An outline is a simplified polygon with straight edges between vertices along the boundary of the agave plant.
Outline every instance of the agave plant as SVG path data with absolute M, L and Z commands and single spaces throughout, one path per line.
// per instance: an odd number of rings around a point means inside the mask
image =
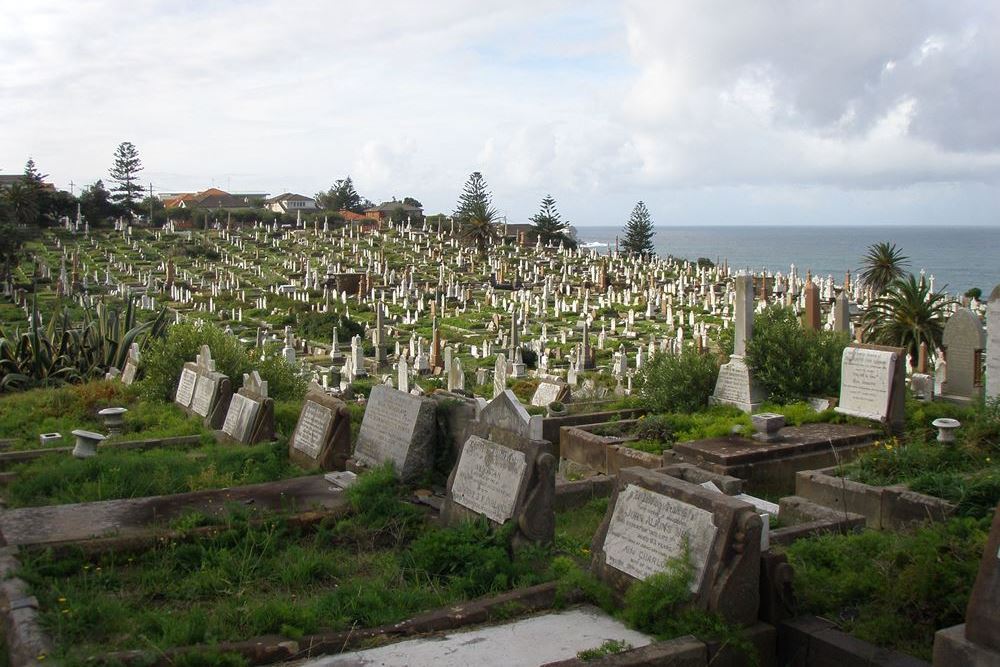
M 952 302 L 943 292 L 932 292 L 926 280 L 922 276 L 919 280 L 910 273 L 906 278 L 896 280 L 889 285 L 887 292 L 873 302 L 862 318 L 867 340 L 874 343 L 902 347 L 908 350 L 913 366 L 917 363 L 920 344 L 926 342 L 930 349 L 941 348 L 948 307 Z
M 132 343 L 139 342 L 144 346 L 153 338 L 162 336 L 166 328 L 165 308 L 152 320 L 136 325 L 134 305 L 130 301 L 123 313 L 99 303 L 94 314 L 87 310 L 80 325 L 74 325 L 66 310 L 52 317 L 46 328 L 42 326 L 35 300 L 28 329 L 25 333 L 15 332 L 10 336 L 0 326 L 0 391 L 12 391 L 40 385 L 44 386 L 82 381 L 103 375 L 112 366 L 122 368 Z

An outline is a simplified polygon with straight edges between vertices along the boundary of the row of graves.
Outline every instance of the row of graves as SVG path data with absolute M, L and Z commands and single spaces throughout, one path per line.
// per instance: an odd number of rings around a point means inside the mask
M 352 442 L 347 404 L 330 389 L 313 383 L 288 443 L 288 457 L 317 475 L 210 492 L 0 512 L 0 529 L 6 544 L 1 564 L 8 575 L 15 575 L 19 551 L 67 545 L 85 549 L 135 549 L 145 539 L 156 539 L 154 523 L 194 506 L 222 506 L 234 500 L 265 511 L 294 506 L 299 510 L 343 511 L 343 492 L 366 470 L 390 463 L 405 482 L 419 481 L 432 469 L 443 447 L 452 449 L 454 460 L 444 489 L 415 495 L 441 526 L 485 519 L 496 530 L 509 525 L 511 550 L 554 542 L 556 513 L 598 496 L 610 496 L 604 519 L 592 540 L 589 570 L 622 600 L 630 586 L 663 570 L 671 559 L 688 559 L 693 569 L 690 603 L 746 630 L 763 664 L 826 664 L 836 658 L 861 664 L 923 664 L 841 634 L 829 622 L 794 617 L 794 572 L 771 546 L 820 532 L 871 528 L 891 529 L 917 518 L 944 514 L 944 507 L 899 491 L 880 501 L 875 525 L 863 506 L 830 471 L 817 470 L 818 441 L 842 456 L 852 447 L 868 446 L 876 434 L 901 424 L 906 361 L 901 349 L 854 345 L 845 349 L 838 412 L 874 422 L 874 428 L 824 424 L 821 435 L 775 424 L 777 415 L 754 415 L 758 436 L 748 444 L 730 440 L 684 443 L 659 460 L 619 466 L 605 474 L 570 483 L 558 472 L 571 454 L 566 435 L 605 415 L 530 414 L 510 390 L 499 386 L 490 400 L 448 390 L 425 394 L 376 383 L 369 396 L 356 440 Z M 466 663 L 478 660 L 487 664 L 575 664 L 573 654 L 592 645 L 577 616 L 562 618 L 551 610 L 557 599 L 557 584 L 542 584 L 419 616 L 402 624 L 413 637 L 399 649 L 404 663 L 441 642 L 435 633 L 452 632 L 463 646 L 477 646 L 475 634 L 506 627 L 513 654 L 527 649 L 524 662 L 496 663 L 497 654 L 460 653 Z M 204 420 L 220 439 L 238 445 L 274 439 L 273 402 L 256 372 L 244 377 L 242 387 L 234 393 L 231 380 L 217 371 L 209 348 L 183 366 L 175 393 L 177 408 Z M 935 664 L 993 664 L 1000 646 L 997 645 L 1000 515 L 994 521 L 964 625 L 942 630 L 935 645 Z M 357 642 L 401 634 L 386 627 L 292 639 L 287 637 L 249 637 L 225 646 L 253 663 L 301 659 L 354 648 Z M 9 577 L 3 584 L 8 644 L 14 664 L 23 664 L 53 650 L 24 581 Z M 628 634 L 635 647 L 618 658 L 628 664 L 739 664 L 740 658 L 724 648 L 687 637 L 668 641 Z M 715 401 L 734 401 L 753 410 L 754 383 L 739 355 L 752 334 L 752 280 L 737 278 L 735 370 L 719 380 Z M 517 626 L 532 619 L 499 620 L 512 607 L 542 613 L 553 625 L 550 632 L 580 629 L 580 638 L 550 655 L 530 642 L 518 648 Z M 774 504 L 752 494 L 793 481 L 796 493 Z M 540 399 L 565 398 L 564 385 L 551 381 Z M 362 649 L 341 656 L 349 665 L 372 657 Z M 129 663 L 150 658 L 145 651 L 111 656 Z M 769 515 L 779 514 L 787 526 L 769 530 Z M 189 649 L 180 646 L 166 656 L 167 661 Z M 625 633 L 619 626 L 604 632 Z

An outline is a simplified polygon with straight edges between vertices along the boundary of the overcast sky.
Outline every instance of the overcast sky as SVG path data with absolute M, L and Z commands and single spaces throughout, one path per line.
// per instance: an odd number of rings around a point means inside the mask
M 105 178 L 117 143 L 132 140 L 145 163 L 143 179 L 159 191 L 190 191 L 214 186 L 233 191 L 315 193 L 350 173 L 360 193 L 376 201 L 414 195 L 431 212 L 451 212 L 468 173 L 483 171 L 498 206 L 510 221 L 524 221 L 550 191 L 564 216 L 578 226 L 623 223 L 637 199 L 645 200 L 657 224 L 1000 224 L 1000 1 L 980 1 L 690 2 L 383 0 L 294 1 L 43 2 L 0 0 L 0 173 L 18 173 L 29 156 L 63 189 Z

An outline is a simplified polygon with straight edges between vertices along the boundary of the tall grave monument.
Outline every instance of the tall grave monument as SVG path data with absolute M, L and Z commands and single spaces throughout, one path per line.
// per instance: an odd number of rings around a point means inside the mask
M 994 399 L 1000 396 L 1000 285 L 997 285 L 991 293 L 987 307 L 987 338 L 986 361 L 986 399 Z
M 720 368 L 715 390 L 709 403 L 732 405 L 748 413 L 757 412 L 766 397 L 765 393 L 754 380 L 752 373 L 745 361 L 746 345 L 753 333 L 754 300 L 753 277 L 745 275 L 735 277 L 735 289 L 736 293 L 734 351 L 729 361 Z

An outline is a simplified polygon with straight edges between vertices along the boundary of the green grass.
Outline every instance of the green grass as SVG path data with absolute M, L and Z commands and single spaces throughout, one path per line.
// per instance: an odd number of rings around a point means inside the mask
M 801 612 L 820 615 L 833 621 L 846 631 L 878 645 L 907 653 L 923 659 L 930 659 L 934 631 L 963 622 L 967 602 L 985 544 L 990 518 L 962 518 L 930 525 L 912 533 L 900 533 L 867 531 L 860 534 L 823 536 L 796 541 L 786 551 L 795 571 L 795 586 Z
M 843 474 L 853 480 L 878 486 L 902 484 L 915 491 L 939 497 L 957 504 L 959 516 L 984 516 L 989 514 L 1000 500 L 1000 409 L 996 405 L 982 406 L 972 409 L 942 404 L 909 404 L 908 408 L 907 431 L 903 438 L 891 438 L 880 441 L 875 447 L 844 467 Z M 958 418 L 964 425 L 958 430 L 958 443 L 947 445 L 936 442 L 936 430 L 930 427 L 930 421 L 943 416 Z
M 443 529 L 425 526 L 422 511 L 404 500 L 408 491 L 397 485 L 389 469 L 377 469 L 364 475 L 348 494 L 352 514 L 310 530 L 292 527 L 277 517 L 250 525 L 247 512 L 237 512 L 215 523 L 215 533 L 195 540 L 174 539 L 138 555 L 107 554 L 93 560 L 77 554 L 55 556 L 51 550 L 23 553 L 21 574 L 39 600 L 42 624 L 54 639 L 57 657 L 68 664 L 80 664 L 91 654 L 124 649 L 162 650 L 169 647 L 249 638 L 268 633 L 293 638 L 321 631 L 368 627 L 397 622 L 424 610 L 449 605 L 474 595 L 537 583 L 556 576 L 549 549 L 530 548 L 512 555 L 505 545 L 510 529 L 489 532 L 481 522 Z M 560 515 L 558 524 L 580 541 L 596 527 L 599 505 Z M 192 528 L 206 522 L 193 515 L 176 522 L 175 529 Z
M 41 449 L 38 436 L 43 433 L 57 432 L 63 434 L 62 446 L 73 446 L 72 430 L 81 428 L 98 432 L 106 432 L 103 421 L 97 414 L 102 408 L 116 406 L 129 408 L 125 416 L 125 432 L 120 439 L 142 439 L 194 435 L 201 435 L 203 443 L 211 442 L 214 438 L 198 417 L 189 417 L 174 405 L 157 401 L 139 400 L 135 391 L 118 382 L 100 380 L 83 384 L 0 395 L 0 439 L 14 440 L 11 450 Z
M 92 458 L 80 460 L 61 454 L 52 454 L 13 468 L 18 475 L 3 492 L 9 507 L 38 506 L 169 494 L 250 484 L 297 476 L 304 473 L 288 462 L 285 446 L 277 442 L 247 447 L 210 445 L 195 449 L 168 448 L 126 452 L 105 451 Z

